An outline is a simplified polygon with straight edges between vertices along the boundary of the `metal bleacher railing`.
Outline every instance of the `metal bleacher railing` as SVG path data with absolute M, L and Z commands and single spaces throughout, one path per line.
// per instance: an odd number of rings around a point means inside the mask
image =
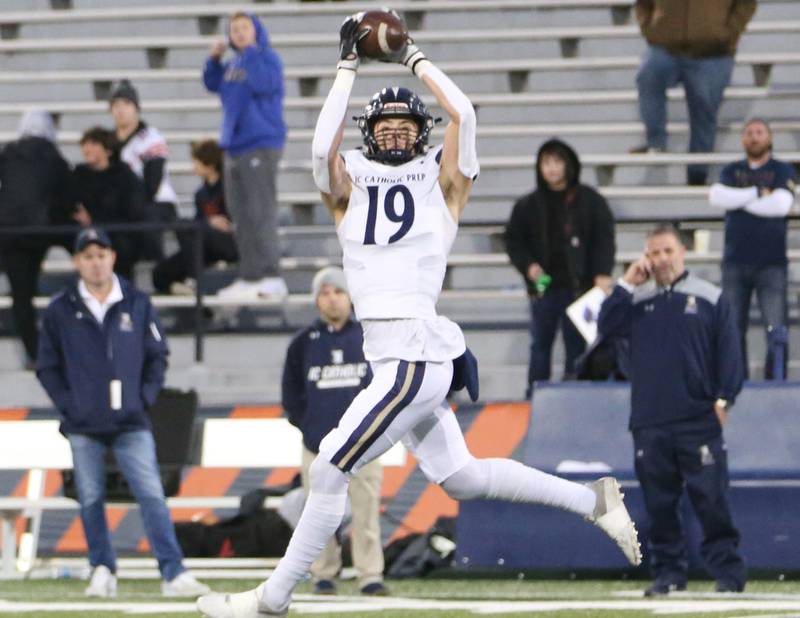
M 224 298 L 214 294 L 205 293 L 198 276 L 198 285 L 193 296 L 177 296 L 161 295 L 153 296 L 154 306 L 163 309 L 192 309 L 192 334 L 194 341 L 194 361 L 201 364 L 204 359 L 204 340 L 206 334 L 205 309 L 228 307 L 232 308 L 249 307 L 268 310 L 288 312 L 295 308 L 311 304 L 314 300 L 307 294 L 292 294 L 286 299 L 255 298 L 251 299 Z M 474 290 L 448 289 L 452 270 L 462 268 L 513 268 L 499 241 L 504 228 L 501 222 L 467 223 L 462 224 L 462 230 L 479 229 L 480 233 L 496 239 L 493 250 L 475 253 L 451 254 L 448 260 L 448 276 L 441 298 L 449 300 L 474 300 L 524 297 L 522 288 L 510 290 L 501 288 Z M 722 256 L 720 252 L 693 246 L 694 232 L 698 230 L 722 230 L 723 218 L 698 216 L 675 219 L 667 217 L 623 219 L 617 221 L 617 232 L 642 233 L 656 222 L 673 221 L 686 233 L 689 241 L 688 265 L 719 265 Z M 108 232 L 128 232 L 134 234 L 156 231 L 177 230 L 191 231 L 193 240 L 193 256 L 195 272 L 204 272 L 202 228 L 196 221 L 180 220 L 172 223 L 132 223 L 103 225 Z M 281 258 L 281 266 L 284 271 L 313 270 L 332 264 L 340 264 L 340 257 L 332 254 Z M 0 228 L 0 238 L 12 236 L 56 236 L 60 234 L 76 234 L 78 226 L 30 226 L 13 228 Z M 283 228 L 283 236 L 299 234 L 321 237 L 333 236 L 333 230 L 318 225 L 305 228 Z M 638 257 L 638 250 L 617 252 L 616 263 L 622 266 Z M 800 215 L 789 216 L 790 229 L 800 229 Z M 800 262 L 800 250 L 792 249 L 787 253 L 790 262 Z M 50 298 L 40 296 L 34 302 L 36 309 L 44 309 Z M 0 297 L 0 309 L 10 307 L 10 297 Z M 72 268 L 67 263 L 63 263 L 61 270 Z

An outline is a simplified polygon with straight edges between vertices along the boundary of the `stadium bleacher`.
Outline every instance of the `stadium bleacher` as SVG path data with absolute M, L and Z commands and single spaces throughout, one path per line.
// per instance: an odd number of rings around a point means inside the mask
M 643 232 L 636 220 L 687 217 L 716 217 L 701 188 L 682 186 L 684 164 L 695 157 L 717 165 L 739 156 L 738 131 L 744 118 L 756 114 L 774 121 L 776 149 L 781 157 L 799 163 L 800 130 L 795 113 L 800 96 L 797 76 L 800 7 L 786 0 L 764 0 L 741 43 L 734 76 L 721 111 L 717 154 L 685 155 L 688 130 L 682 90 L 670 92 L 670 152 L 659 155 L 628 155 L 627 150 L 642 140 L 633 80 L 643 45 L 632 17 L 630 0 L 454 0 L 394 3 L 404 12 L 420 43 L 464 87 L 477 107 L 482 174 L 463 221 L 476 227 L 462 229 L 447 282 L 452 298 L 443 300 L 442 310 L 469 324 L 494 324 L 509 337 L 501 345 L 509 346 L 500 365 L 484 362 L 483 371 L 492 399 L 517 398 L 527 354 L 524 330 L 528 312 L 517 275 L 507 264 L 498 235 L 516 197 L 533 186 L 532 154 L 549 135 L 560 135 L 577 147 L 584 163 L 584 181 L 599 185 L 620 220 L 618 264 L 639 248 Z M 20 111 L 34 106 L 51 111 L 59 123 L 61 147 L 71 160 L 78 160 L 77 137 L 87 125 L 109 123 L 106 99 L 112 80 L 128 76 L 141 91 L 144 117 L 166 134 L 171 146 L 170 170 L 187 215 L 196 181 L 189 172 L 188 141 L 216 134 L 219 118 L 219 101 L 205 91 L 198 78 L 208 45 L 223 29 L 225 15 L 242 5 L 228 1 L 209 4 L 72 0 L 65 3 L 8 1 L 0 17 L 0 138 L 12 138 Z M 244 5 L 265 19 L 275 45 L 285 61 L 287 82 L 286 117 L 291 129 L 279 182 L 287 279 L 293 294 L 304 295 L 316 265 L 338 260 L 338 249 L 327 212 L 320 206 L 309 172 L 308 150 L 316 115 L 333 74 L 336 34 L 341 17 L 367 5 L 355 2 L 325 3 L 288 2 Z M 417 87 L 401 67 L 377 63 L 363 66 L 350 104 L 354 112 L 372 92 L 389 81 Z M 711 232 L 710 252 L 693 261 L 706 277 L 720 279 L 715 263 L 721 243 L 720 225 L 703 224 Z M 758 321 L 752 321 L 752 360 L 757 371 L 762 347 Z M 296 325 L 295 319 L 276 319 L 273 310 L 260 324 L 286 331 Z M 15 388 L 23 404 L 42 401 L 33 384 Z M 191 360 L 175 355 L 174 375 L 198 373 Z M 45 271 L 64 271 L 64 255 L 54 254 Z M 280 344 L 284 335 L 261 334 L 265 350 Z M 351 127 L 346 133 L 346 145 L 358 145 L 358 133 Z M 475 28 L 475 10 L 489 27 Z M 790 233 L 790 247 L 799 248 L 795 230 Z M 280 365 L 279 353 L 270 365 L 272 372 Z M 209 392 L 211 398 L 224 399 L 225 393 Z M 180 348 L 182 336 L 175 335 L 172 343 Z M 237 369 L 213 366 L 232 375 Z

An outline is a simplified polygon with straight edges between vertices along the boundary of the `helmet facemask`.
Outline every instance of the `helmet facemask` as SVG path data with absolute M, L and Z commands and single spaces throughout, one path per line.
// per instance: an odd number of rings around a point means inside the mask
M 416 94 L 405 88 L 386 88 L 373 96 L 361 116 L 356 118 L 364 140 L 363 152 L 367 158 L 389 165 L 400 165 L 427 151 L 429 135 L 434 123 L 424 104 Z M 397 145 L 397 132 L 404 129 L 387 129 L 386 138 L 375 134 L 375 127 L 379 121 L 387 118 L 404 118 L 412 120 L 417 128 L 416 137 L 412 140 L 410 131 L 404 148 L 382 147 L 381 142 L 385 145 Z

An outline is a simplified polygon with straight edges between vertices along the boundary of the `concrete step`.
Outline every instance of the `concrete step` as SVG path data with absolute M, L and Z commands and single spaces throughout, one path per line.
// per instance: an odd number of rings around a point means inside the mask
M 476 10 L 488 13 L 506 27 L 521 26 L 564 26 L 632 23 L 631 3 L 623 0 L 525 0 L 473 2 L 425 2 L 396 0 L 392 6 L 404 13 L 413 30 L 441 27 L 460 28 L 474 27 Z M 189 0 L 172 0 L 164 6 L 151 0 L 75 0 L 70 3 L 74 10 L 64 11 L 45 10 L 51 6 L 44 0 L 5 0 L 5 6 L 10 11 L 8 19 L 16 23 L 54 25 L 58 29 L 45 31 L 46 35 L 62 34 L 65 27 L 76 25 L 80 28 L 94 22 L 102 22 L 104 31 L 126 19 L 137 25 L 154 31 L 161 22 L 171 26 L 175 20 L 192 22 L 201 15 L 204 19 L 226 17 L 235 7 L 234 0 L 196 5 Z M 371 8 L 371 4 L 362 2 L 310 3 L 285 2 L 274 5 L 255 5 L 250 9 L 266 18 L 269 24 L 278 24 L 281 32 L 300 30 L 300 24 L 331 28 L 328 21 L 356 11 Z M 800 12 L 794 3 L 783 0 L 761 0 L 757 18 L 799 18 Z M 113 34 L 126 34 L 121 30 Z M 210 28 L 207 20 L 205 29 Z
M 630 82 L 620 89 L 610 89 L 599 83 L 589 90 L 572 90 L 507 93 L 484 93 L 472 91 L 469 83 L 461 83 L 477 110 L 479 126 L 496 125 L 532 124 L 543 125 L 555 123 L 568 125 L 585 118 L 600 118 L 608 122 L 638 122 L 638 97 Z M 107 124 L 109 117 L 107 100 L 94 100 L 94 95 L 69 98 L 48 98 L 48 89 L 42 87 L 38 95 L 17 103 L 0 103 L 0 130 L 15 131 L 19 120 L 20 108 L 44 109 L 56 115 L 62 130 L 81 132 L 93 124 Z M 143 98 L 144 115 L 150 123 L 164 131 L 202 131 L 214 134 L 219 123 L 219 100 L 205 93 L 197 98 L 165 98 L 163 90 L 154 96 Z M 765 87 L 735 86 L 728 88 L 720 115 L 720 125 L 739 122 L 753 112 L 775 119 L 794 119 L 797 102 L 800 97 L 800 83 L 794 85 Z M 288 97 L 283 102 L 288 125 L 295 129 L 313 130 L 323 99 L 320 95 L 304 97 Z M 672 122 L 687 122 L 686 107 L 682 88 L 668 90 L 669 117 Z M 357 114 L 361 112 L 363 104 L 374 91 L 363 87 L 357 82 L 347 113 Z M 430 101 L 431 97 L 423 92 L 422 96 L 431 104 L 431 113 L 442 115 L 442 111 Z M 409 81 L 408 85 L 419 90 L 419 85 Z
M 478 125 L 478 152 L 483 156 L 527 155 L 536 151 L 538 144 L 555 135 L 569 143 L 581 155 L 613 151 L 624 152 L 635 146 L 641 145 L 645 127 L 639 122 L 574 123 L 500 124 L 482 123 Z M 170 130 L 162 133 L 170 148 L 170 160 L 183 166 L 188 164 L 191 141 L 217 138 L 217 132 L 208 130 Z M 775 152 L 800 150 L 800 121 L 788 120 L 771 121 L 774 138 L 773 144 Z M 292 128 L 289 132 L 283 154 L 286 160 L 307 158 L 310 154 L 313 128 Z M 720 151 L 735 152 L 741 148 L 740 139 L 743 122 L 722 123 L 718 129 L 716 147 Z M 63 130 L 58 133 L 58 143 L 65 157 L 74 162 L 82 161 L 78 142 L 83 131 Z M 672 122 L 667 126 L 671 149 L 677 153 L 688 151 L 689 125 L 685 122 Z M 354 125 L 345 130 L 345 138 L 348 144 L 358 144 L 362 138 L 360 132 Z M 439 124 L 431 133 L 430 143 L 441 143 L 445 129 Z M 0 131 L 0 143 L 16 139 L 18 131 L 9 129 Z

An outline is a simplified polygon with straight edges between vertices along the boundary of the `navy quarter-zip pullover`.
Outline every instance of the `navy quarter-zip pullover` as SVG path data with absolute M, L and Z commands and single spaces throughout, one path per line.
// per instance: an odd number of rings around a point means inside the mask
M 732 404 L 741 389 L 744 375 L 739 335 L 730 306 L 716 286 L 685 272 L 671 286 L 662 288 L 650 281 L 630 292 L 618 284 L 603 304 L 598 322 L 599 334 L 627 337 L 630 343 L 630 377 L 632 388 L 630 428 L 634 429 L 706 417 L 719 428 L 714 411 L 714 403 L 719 397 Z

